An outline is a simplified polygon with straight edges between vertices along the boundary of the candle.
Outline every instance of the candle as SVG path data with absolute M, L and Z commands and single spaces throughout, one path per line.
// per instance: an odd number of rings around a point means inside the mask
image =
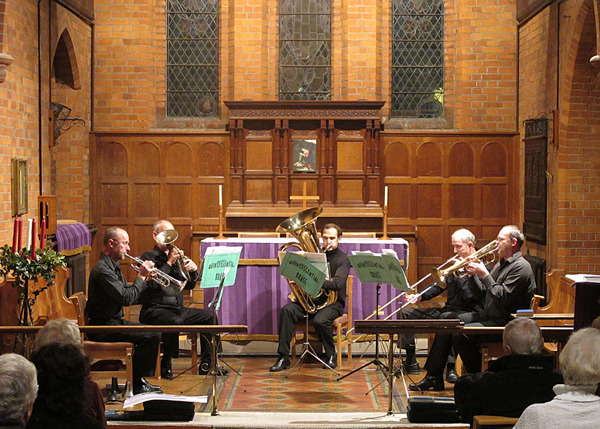
M 223 205 L 222 196 L 222 185 L 219 185 L 219 206 L 222 206 Z
M 36 219 L 34 218 L 31 223 L 31 249 L 31 256 L 33 260 L 37 260 L 37 256 L 35 251 L 36 243 L 36 236 L 35 238 L 36 232 Z
M 32 224 L 33 219 L 29 218 L 31 219 L 28 219 L 28 237 L 27 248 L 29 248 L 31 247 L 32 239 Z
M 17 237 L 18 241 L 17 242 L 17 252 L 18 252 L 23 248 L 21 247 L 22 241 L 22 219 L 18 219 L 17 234 L 18 232 Z
M 46 228 L 46 220 L 44 216 L 42 216 L 40 224 L 41 224 L 40 229 L 40 248 L 43 252 L 45 242 Z
M 388 205 L 388 186 L 385 186 L 384 191 L 384 206 L 387 207 Z
M 12 247 L 13 253 L 16 253 L 17 251 L 17 234 L 18 222 L 18 218 L 19 217 L 15 216 L 13 231 L 13 243 Z

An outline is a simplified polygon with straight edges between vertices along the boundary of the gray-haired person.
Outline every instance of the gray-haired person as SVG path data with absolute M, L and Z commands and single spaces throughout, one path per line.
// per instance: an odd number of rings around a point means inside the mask
M 8 353 L 0 356 L 0 427 L 7 428 L 23 428 L 29 419 L 38 390 L 36 367 L 22 356 L 12 353 Z

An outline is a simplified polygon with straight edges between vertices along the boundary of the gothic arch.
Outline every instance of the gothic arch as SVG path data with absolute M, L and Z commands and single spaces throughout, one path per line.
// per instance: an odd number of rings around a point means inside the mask
M 68 28 L 65 28 L 60 37 L 56 46 L 53 62 L 53 71 L 55 80 L 64 84 L 76 90 L 81 88 L 79 69 L 73 42 L 70 34 Z

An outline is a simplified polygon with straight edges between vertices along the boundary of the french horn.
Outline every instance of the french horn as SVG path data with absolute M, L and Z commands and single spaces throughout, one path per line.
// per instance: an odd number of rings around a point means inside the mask
M 298 213 L 279 224 L 276 231 L 280 233 L 290 233 L 298 242 L 291 242 L 284 245 L 278 250 L 285 251 L 290 248 L 295 247 L 302 251 L 316 253 L 321 253 L 324 251 L 321 247 L 319 241 L 316 228 L 316 219 L 321 214 L 323 209 L 320 207 L 308 209 Z M 333 303 L 337 300 L 337 291 L 328 291 L 321 289 L 317 297 L 313 298 L 294 282 L 287 279 L 289 285 L 292 293 L 295 299 L 304 309 L 308 313 L 313 314 L 325 307 Z

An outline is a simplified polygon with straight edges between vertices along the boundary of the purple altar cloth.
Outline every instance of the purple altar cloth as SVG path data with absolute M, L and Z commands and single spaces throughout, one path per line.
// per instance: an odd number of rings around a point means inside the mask
M 84 224 L 80 222 L 72 224 L 58 224 L 56 234 L 57 248 L 58 252 L 65 253 L 79 253 L 85 250 L 91 250 L 91 233 L 88 227 Z
M 280 308 L 289 302 L 290 289 L 286 279 L 278 274 L 279 266 L 257 265 L 239 265 L 235 284 L 224 289 L 221 306 L 218 312 L 219 323 L 229 325 L 248 325 L 248 334 L 278 335 L 278 316 Z M 240 259 L 276 259 L 279 248 L 284 244 L 295 240 L 288 238 L 248 238 L 216 239 L 211 238 L 201 241 L 201 255 L 205 254 L 207 248 L 213 246 L 243 246 Z M 353 251 L 370 251 L 380 254 L 382 249 L 394 249 L 400 260 L 408 260 L 408 243 L 403 239 L 397 238 L 389 240 L 343 238 L 340 243 L 340 249 L 349 255 Z M 352 268 L 350 274 L 354 276 L 353 291 L 353 320 L 361 320 L 370 315 L 376 308 L 377 288 L 375 284 L 361 284 Z M 383 305 L 401 292 L 390 285 L 381 285 L 379 304 Z M 216 288 L 205 288 L 205 302 L 209 302 L 213 299 Z M 398 307 L 394 304 L 385 309 L 381 319 Z

